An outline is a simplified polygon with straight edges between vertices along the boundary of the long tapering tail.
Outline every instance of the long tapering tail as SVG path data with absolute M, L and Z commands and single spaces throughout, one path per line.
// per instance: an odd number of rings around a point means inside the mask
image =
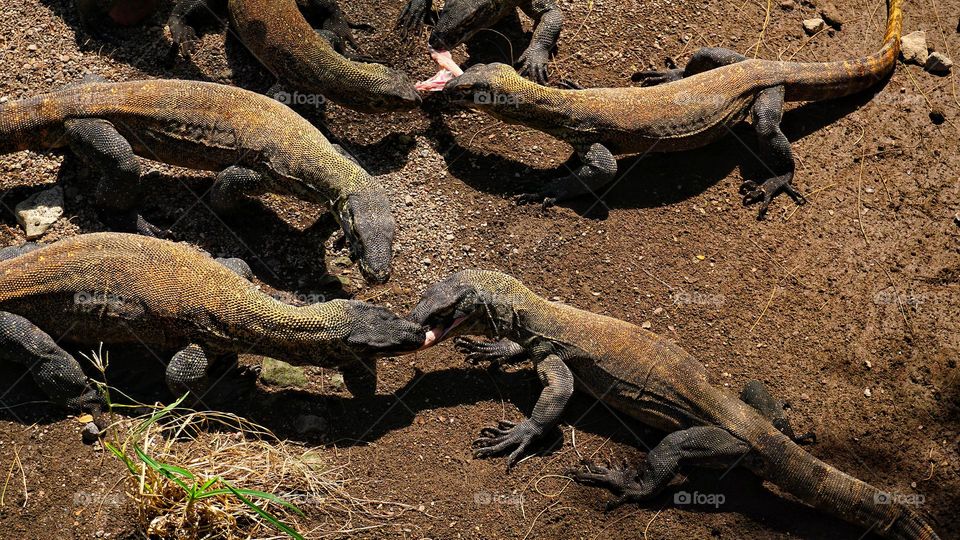
M 769 431 L 760 436 L 754 443 L 755 452 L 761 456 L 760 463 L 748 465 L 756 474 L 784 489 L 808 504 L 847 521 L 858 525 L 882 537 L 899 540 L 939 540 L 938 535 L 910 505 L 923 502 L 919 495 L 897 494 L 884 492 L 821 461 L 801 448 L 789 438 L 770 426 Z
M 902 33 L 903 14 L 902 9 L 905 0 L 888 0 L 887 28 L 882 47 L 874 54 L 854 60 L 823 63 L 789 63 L 784 68 L 784 76 L 786 87 L 786 100 L 791 101 L 810 101 L 837 98 L 861 92 L 873 86 L 890 75 L 894 69 L 901 47 L 900 40 Z

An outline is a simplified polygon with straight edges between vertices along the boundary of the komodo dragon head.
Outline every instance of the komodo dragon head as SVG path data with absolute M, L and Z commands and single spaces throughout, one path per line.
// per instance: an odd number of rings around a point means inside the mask
M 371 113 L 378 113 L 409 110 L 421 106 L 422 100 L 413 83 L 406 74 L 377 63 L 352 62 L 356 79 L 350 84 L 341 84 L 337 89 L 335 101 L 360 112 Z
M 479 31 L 491 27 L 519 4 L 518 0 L 447 0 L 442 10 L 429 38 L 429 44 L 434 50 L 447 51 L 469 40 Z
M 376 191 L 365 191 L 349 195 L 338 208 L 338 219 L 350 249 L 350 258 L 358 263 L 360 271 L 368 282 L 376 284 L 384 283 L 389 279 L 392 259 L 392 248 L 396 227 L 387 195 Z
M 480 109 L 517 105 L 514 100 L 517 89 L 524 85 L 531 84 L 520 76 L 514 68 L 502 63 L 492 63 L 490 64 L 476 64 L 468 69 L 461 75 L 449 81 L 443 89 L 443 94 L 450 102 Z
M 515 278 L 496 272 L 473 270 L 466 270 L 454 274 L 426 290 L 408 318 L 428 329 L 424 346 L 430 346 L 459 335 L 481 335 L 498 338 L 508 336 L 517 324 L 518 308 L 533 294 Z

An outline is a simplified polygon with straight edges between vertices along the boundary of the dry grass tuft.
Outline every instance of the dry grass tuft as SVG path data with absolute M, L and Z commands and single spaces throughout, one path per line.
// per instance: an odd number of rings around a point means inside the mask
M 345 536 L 357 531 L 383 527 L 404 513 L 407 506 L 353 497 L 345 487 L 350 483 L 342 465 L 336 465 L 320 454 L 278 439 L 267 429 L 237 416 L 218 412 L 201 412 L 176 408 L 175 404 L 138 419 L 120 421 L 111 428 L 118 442 L 105 444 L 131 471 L 125 489 L 136 507 L 143 529 L 150 538 L 185 540 L 300 537 L 312 538 Z

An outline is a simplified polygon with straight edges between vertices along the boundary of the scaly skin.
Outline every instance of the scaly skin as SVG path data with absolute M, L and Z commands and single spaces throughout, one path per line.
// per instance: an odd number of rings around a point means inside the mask
M 541 84 L 545 83 L 548 76 L 547 67 L 551 53 L 556 47 L 562 27 L 563 15 L 555 0 L 446 0 L 427 42 L 433 50 L 448 51 L 470 40 L 480 31 L 490 28 L 519 8 L 534 21 L 534 29 L 530 44 L 517 61 L 522 72 Z M 419 32 L 432 10 L 432 0 L 410 0 L 401 15 L 398 26 L 408 32 Z
M 360 166 L 343 155 L 313 125 L 286 106 L 263 95 L 233 87 L 210 83 L 173 80 L 151 80 L 116 83 L 89 82 L 36 97 L 0 105 L 0 154 L 24 150 L 39 151 L 69 147 L 102 169 L 105 177 L 98 194 L 100 205 L 122 213 L 136 204 L 140 167 L 134 153 L 153 160 L 194 169 L 222 171 L 211 195 L 215 209 L 236 212 L 240 196 L 270 192 L 292 195 L 329 206 L 340 224 L 366 279 L 380 284 L 389 278 L 395 224 L 385 192 Z
M 451 101 L 482 110 L 504 121 L 534 128 L 572 144 L 585 165 L 537 194 L 523 197 L 522 202 L 542 200 L 547 204 L 584 194 L 612 180 L 617 170 L 613 154 L 681 151 L 701 147 L 727 134 L 731 128 L 751 115 L 760 139 L 761 155 L 771 174 L 763 184 L 748 182 L 742 188 L 746 203 L 762 202 L 761 217 L 774 195 L 784 190 L 800 203 L 804 198 L 790 185 L 795 167 L 790 147 L 779 127 L 784 101 L 810 101 L 832 99 L 860 92 L 879 83 L 892 73 L 900 48 L 903 0 L 889 0 L 888 28 L 879 52 L 857 60 L 826 63 L 798 63 L 748 59 L 730 50 L 705 48 L 696 53 L 685 70 L 641 73 L 647 86 L 624 88 L 563 89 L 543 87 L 521 78 L 512 68 L 501 64 L 475 65 L 445 86 L 444 93 Z
M 512 451 L 507 465 L 512 465 L 529 445 L 557 423 L 574 389 L 591 394 L 618 411 L 668 433 L 663 442 L 651 451 L 641 471 L 590 466 L 572 473 L 577 480 L 608 486 L 623 493 L 617 502 L 646 500 L 664 489 L 682 465 L 744 467 L 784 489 L 806 503 L 887 538 L 932 540 L 939 537 L 915 511 L 899 503 L 885 504 L 883 492 L 824 463 L 799 447 L 790 435 L 793 430 L 776 428 L 763 404 L 772 399 L 756 399 L 754 407 L 709 382 L 706 368 L 673 342 L 626 322 L 542 299 L 516 279 L 498 272 L 467 270 L 454 275 L 427 290 L 411 314 L 411 320 L 434 328 L 427 333 L 428 345 L 459 335 L 479 335 L 503 340 L 495 344 L 459 339 L 458 346 L 472 360 L 511 361 L 529 355 L 546 387 L 530 418 L 519 424 L 504 422 L 497 428 L 485 428 L 476 444 L 478 458 Z M 757 393 L 755 387 L 744 398 Z
M 298 92 L 322 96 L 346 107 L 367 113 L 409 110 L 420 106 L 421 99 L 411 81 L 402 73 L 377 63 L 365 61 L 371 59 L 347 54 L 346 43 L 357 46 L 350 30 L 359 26 L 348 22 L 334 0 L 229 0 L 227 5 L 232 25 L 241 41 L 262 64 L 285 85 Z M 208 0 L 178 0 L 168 23 L 173 40 L 188 52 L 196 33 L 185 22 L 192 14 L 204 8 L 217 11 Z M 321 26 L 314 30 L 300 9 L 324 19 Z
M 36 380 L 54 401 L 70 407 L 98 411 L 101 399 L 82 373 L 75 359 L 52 340 L 88 345 L 139 344 L 164 352 L 178 351 L 166 372 L 172 390 L 186 389 L 202 395 L 206 389 L 208 367 L 219 357 L 246 353 L 268 356 L 296 363 L 343 368 L 350 390 L 371 394 L 375 389 L 375 357 L 413 351 L 425 342 L 422 327 L 397 317 L 387 309 L 357 301 L 338 300 L 298 307 L 285 304 L 263 293 L 237 271 L 249 271 L 238 259 L 219 260 L 186 245 L 139 235 L 116 233 L 98 233 L 76 236 L 44 247 L 30 244 L 21 248 L 5 248 L 0 257 L 0 356 L 27 365 Z

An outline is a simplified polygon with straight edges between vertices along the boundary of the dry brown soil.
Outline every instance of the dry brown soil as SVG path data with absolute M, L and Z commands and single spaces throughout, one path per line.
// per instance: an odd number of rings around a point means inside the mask
M 610 190 L 549 211 L 513 205 L 511 195 L 549 179 L 571 150 L 542 134 L 430 100 L 421 112 L 366 117 L 331 105 L 325 111 L 299 108 L 355 153 L 391 193 L 400 227 L 394 277 L 388 285 L 367 288 L 329 243 L 328 224 L 314 206 L 273 199 L 242 223 L 224 223 L 212 214 L 203 198 L 213 174 L 167 169 L 149 181 L 145 215 L 211 253 L 248 258 L 264 285 L 300 295 L 332 294 L 322 272 L 325 264 L 346 283 L 344 293 L 408 310 L 424 287 L 463 267 L 509 271 L 541 294 L 589 310 L 637 322 L 673 339 L 706 363 L 715 381 L 737 392 L 749 379 L 760 379 L 787 403 L 798 431 L 814 430 L 820 439 L 809 451 L 840 469 L 893 493 L 922 495 L 921 510 L 945 538 L 960 538 L 960 379 L 957 374 L 960 244 L 957 76 L 936 77 L 915 66 L 899 65 L 893 77 L 873 94 L 838 101 L 790 107 L 783 123 L 798 158 L 797 185 L 811 201 L 798 209 L 786 196 L 777 199 L 767 220 L 757 222 L 755 209 L 740 206 L 738 184 L 762 173 L 749 125 L 702 151 L 621 159 L 621 176 Z M 579 397 L 564 418 L 562 445 L 530 458 L 507 475 L 502 460 L 473 460 L 468 445 L 482 427 L 529 413 L 541 386 L 527 365 L 504 373 L 470 367 L 446 344 L 426 353 L 383 362 L 378 397 L 359 401 L 331 382 L 331 373 L 310 368 L 311 386 L 298 391 L 261 388 L 224 405 L 348 464 L 355 493 L 424 507 L 360 537 L 459 538 L 860 538 L 863 532 L 797 503 L 747 474 L 689 470 L 690 484 L 649 502 L 604 513 L 608 492 L 569 483 L 559 476 L 582 457 L 637 460 L 663 437 Z M 682 64 L 697 47 L 722 45 L 752 56 L 813 61 L 842 59 L 872 52 L 882 36 L 884 5 L 880 0 L 839 1 L 844 27 L 808 39 L 800 24 L 818 11 L 807 5 L 785 10 L 779 1 L 661 0 L 561 0 L 567 22 L 552 72 L 590 86 L 627 86 L 636 70 L 661 66 L 668 55 Z M 77 422 L 47 404 L 20 370 L 4 367 L 4 410 L 0 422 L 0 478 L 11 472 L 0 507 L 0 538 L 137 538 L 129 502 L 112 494 L 122 468 L 93 447 L 81 445 Z M 13 100 L 56 88 L 92 71 L 113 80 L 169 76 L 216 81 L 266 92 L 273 81 L 222 27 L 212 26 L 193 61 L 169 61 L 161 29 L 169 4 L 142 27 L 94 35 L 83 29 L 67 0 L 1 0 L 0 18 L 0 97 Z M 92 182 L 61 156 L 21 153 L 0 158 L 3 246 L 24 241 L 10 209 L 42 186 L 64 182 L 67 212 L 42 241 L 104 229 L 92 208 Z M 391 31 L 401 1 L 343 1 L 351 17 L 377 26 L 375 34 L 360 34 L 364 51 L 423 79 L 435 70 L 425 52 L 426 38 L 403 40 Z M 916 0 L 906 4 L 905 31 L 925 29 L 931 46 L 960 60 L 959 0 Z M 148 353 L 113 351 L 114 385 L 132 390 L 163 367 Z M 718 507 L 674 505 L 677 490 L 725 496 Z M 492 33 L 476 59 L 519 52 L 523 36 L 511 47 Z M 324 432 L 298 433 L 295 422 L 304 414 L 320 415 L 330 427 Z M 143 399 L 169 399 L 157 377 L 142 388 Z

